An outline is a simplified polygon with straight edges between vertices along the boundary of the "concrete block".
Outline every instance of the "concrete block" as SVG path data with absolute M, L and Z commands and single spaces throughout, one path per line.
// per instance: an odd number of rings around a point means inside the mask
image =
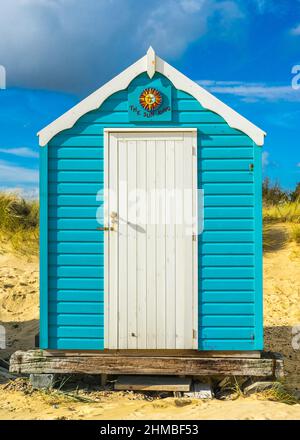
M 53 374 L 30 374 L 30 382 L 33 388 L 36 389 L 50 389 L 54 387 L 56 376 Z
M 276 387 L 281 387 L 281 385 L 279 382 L 265 381 L 258 381 L 260 382 L 255 382 L 247 386 L 243 389 L 245 395 L 250 395 L 255 393 L 259 393 L 273 388 Z
M 210 384 L 202 383 L 198 382 L 194 382 L 192 385 L 191 390 L 192 391 L 183 393 L 184 397 L 187 397 L 197 399 L 212 399 L 214 396 L 212 388 Z

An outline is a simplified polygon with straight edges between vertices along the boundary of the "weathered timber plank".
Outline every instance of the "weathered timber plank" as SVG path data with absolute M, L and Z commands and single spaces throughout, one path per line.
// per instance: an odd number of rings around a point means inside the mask
M 149 391 L 153 391 L 180 392 L 186 392 L 190 391 L 191 382 L 191 378 L 186 378 L 167 376 L 119 376 L 114 386 L 114 390 L 130 390 Z
M 44 351 L 44 356 L 57 356 L 61 357 L 84 356 L 101 356 L 101 357 L 109 355 L 120 356 L 129 356 L 172 357 L 193 357 L 206 358 L 204 357 L 220 358 L 224 357 L 229 358 L 261 358 L 261 351 L 208 351 L 186 350 L 165 350 L 161 349 L 153 350 L 110 350 L 106 349 L 100 352 L 91 351 L 85 350 L 81 351 L 69 350 L 64 351 L 60 350 L 50 350 Z
M 65 356 L 64 353 L 49 356 L 41 350 L 33 350 L 25 352 L 18 351 L 13 354 L 10 361 L 10 372 L 29 374 L 36 373 L 52 373 L 69 374 L 73 373 L 92 374 L 112 374 L 157 375 L 224 375 L 247 376 L 270 377 L 282 375 L 282 359 L 262 358 L 258 359 L 232 358 L 214 358 L 184 357 L 175 356 L 171 357 L 161 356 L 147 356 L 95 355 Z

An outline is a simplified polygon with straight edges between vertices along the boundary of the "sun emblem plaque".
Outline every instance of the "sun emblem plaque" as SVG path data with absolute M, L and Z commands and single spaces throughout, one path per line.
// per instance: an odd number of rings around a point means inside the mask
M 153 88 L 145 88 L 140 95 L 139 100 L 141 106 L 146 110 L 150 112 L 156 109 L 161 105 L 162 101 L 162 96 L 160 92 L 157 89 Z
M 166 122 L 172 120 L 172 87 L 168 80 L 164 78 L 157 78 L 150 81 L 148 77 L 144 84 L 138 85 L 133 84 L 128 87 L 128 121 L 131 122 Z

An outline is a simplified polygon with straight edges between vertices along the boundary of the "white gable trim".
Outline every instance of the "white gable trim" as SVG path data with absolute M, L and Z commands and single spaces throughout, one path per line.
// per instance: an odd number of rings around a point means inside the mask
M 125 90 L 134 78 L 144 72 L 147 72 L 150 77 L 154 75 L 155 71 L 160 73 L 168 78 L 176 88 L 194 96 L 203 107 L 214 112 L 223 117 L 230 127 L 240 130 L 247 135 L 258 145 L 263 145 L 266 133 L 204 89 L 196 83 L 188 78 L 176 69 L 157 56 L 151 47 L 147 54 L 111 80 L 47 126 L 38 132 L 40 146 L 45 146 L 55 135 L 64 130 L 71 128 L 77 121 L 81 117 L 85 114 L 100 107 L 103 102 L 111 95 L 121 90 Z

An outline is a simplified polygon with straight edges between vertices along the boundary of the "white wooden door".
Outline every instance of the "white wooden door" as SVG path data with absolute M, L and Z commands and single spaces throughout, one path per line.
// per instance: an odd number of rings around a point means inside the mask
M 105 347 L 111 349 L 196 349 L 198 345 L 197 338 L 197 290 L 197 158 L 196 131 L 163 131 L 158 129 L 150 132 L 140 131 L 106 132 L 105 167 L 105 180 L 109 190 L 105 210 L 105 222 L 115 230 L 105 232 Z

